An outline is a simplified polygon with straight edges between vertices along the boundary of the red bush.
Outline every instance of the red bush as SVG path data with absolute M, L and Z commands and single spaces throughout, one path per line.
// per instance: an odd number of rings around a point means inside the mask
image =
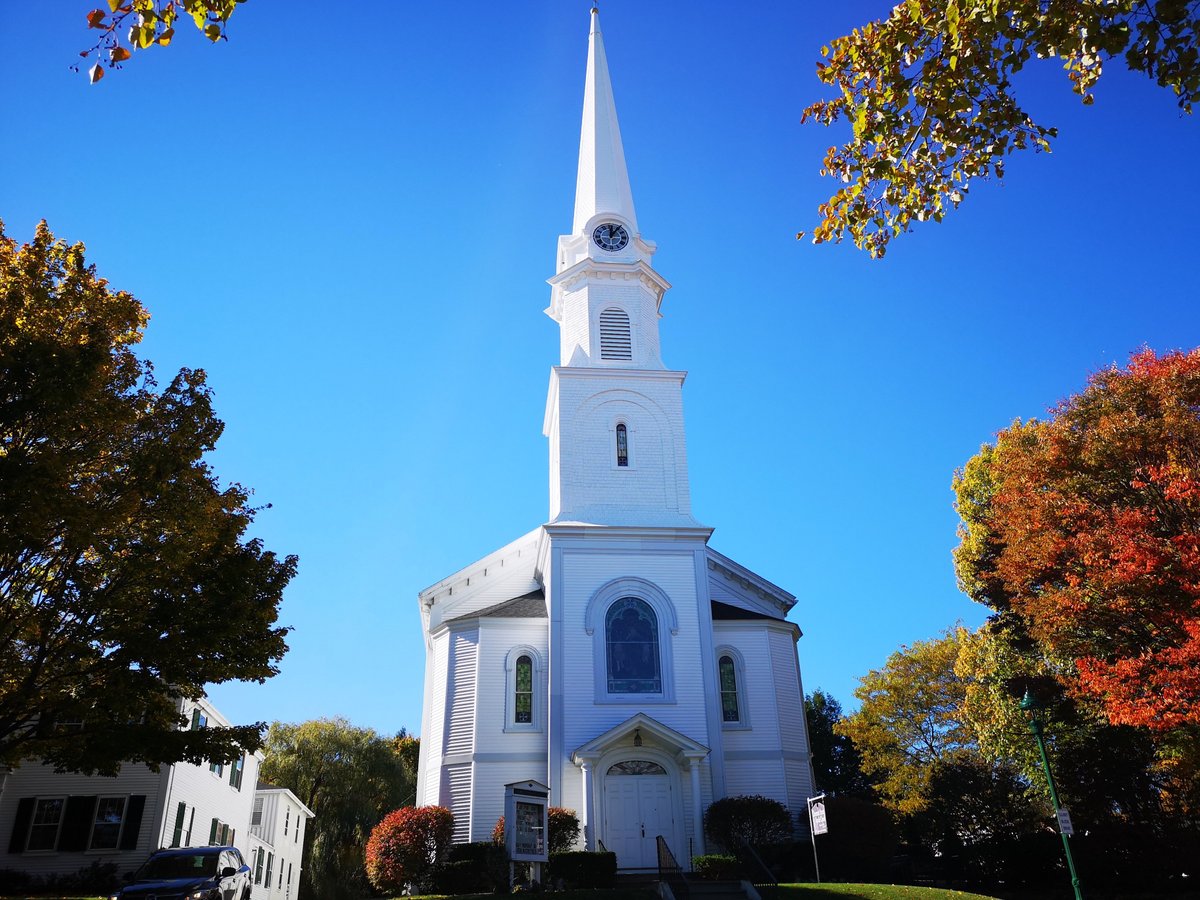
M 569 851 L 575 846 L 581 827 L 577 814 L 572 809 L 560 807 L 549 807 L 547 811 L 548 823 L 548 852 L 553 853 Z M 502 815 L 494 826 L 491 838 L 493 843 L 499 845 L 505 845 L 505 819 Z
M 443 859 L 452 839 L 454 821 L 453 814 L 445 807 L 427 806 L 423 807 L 406 807 L 389 813 L 372 831 L 366 849 L 366 869 L 369 881 L 379 891 L 385 893 L 400 893 L 408 883 L 420 885 L 427 882 L 434 869 Z

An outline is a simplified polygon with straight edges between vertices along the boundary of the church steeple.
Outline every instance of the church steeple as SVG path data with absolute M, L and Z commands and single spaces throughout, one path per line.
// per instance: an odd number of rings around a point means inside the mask
M 690 508 L 681 390 L 685 373 L 666 369 L 660 349 L 659 320 L 663 295 L 670 286 L 650 265 L 656 246 L 639 234 L 598 14 L 592 9 L 572 234 L 560 235 L 548 315 L 560 325 L 560 363 L 552 372 L 544 429 L 550 444 L 550 516 L 552 522 L 576 522 L 597 525 L 695 527 Z
M 600 25 L 598 8 L 591 9 L 591 22 L 573 225 L 572 231 L 579 235 L 597 213 L 607 213 L 624 220 L 631 233 L 637 234 L 637 223 Z

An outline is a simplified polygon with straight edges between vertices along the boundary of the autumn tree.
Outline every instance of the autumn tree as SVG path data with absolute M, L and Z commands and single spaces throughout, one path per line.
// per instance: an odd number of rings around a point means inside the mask
M 93 45 L 79 54 L 83 59 L 95 58 L 95 62 L 88 70 L 89 80 L 94 84 L 104 76 L 105 66 L 115 68 L 132 57 L 133 51 L 169 46 L 174 39 L 176 22 L 190 23 L 200 30 L 206 38 L 214 43 L 226 39 L 226 24 L 235 10 L 244 0 L 106 0 L 108 12 L 101 8 L 93 9 L 86 14 L 87 27 L 100 32 Z
M 824 792 L 841 796 L 865 795 L 870 793 L 870 784 L 863 772 L 860 755 L 852 740 L 844 734 L 838 734 L 834 727 L 845 718 L 840 703 L 831 695 L 818 689 L 805 697 L 805 707 L 816 788 Z
M 948 760 L 963 750 L 974 749 L 975 739 L 960 715 L 965 688 L 953 669 L 965 630 L 957 627 L 935 640 L 919 641 L 892 654 L 882 668 L 865 674 L 854 694 L 861 704 L 858 712 L 835 725 L 835 732 L 851 739 L 861 756 L 863 770 L 873 781 L 885 806 L 902 815 L 919 811 L 927 806 L 930 783 L 937 763 Z
M 388 814 L 371 831 L 365 853 L 366 872 L 372 886 L 382 893 L 399 893 L 412 885 L 423 891 L 428 886 L 435 870 L 445 857 L 453 836 L 454 817 L 450 810 L 440 806 L 399 808 Z
M 1134 355 L 1126 369 L 1110 368 L 1093 375 L 1084 391 L 1060 403 L 1045 421 L 1015 422 L 975 456 L 955 478 L 961 542 L 954 555 L 960 584 L 969 595 L 992 608 L 1003 625 L 1025 631 L 1046 659 L 1059 660 L 1058 681 L 1070 690 L 1101 702 L 1109 721 L 1161 731 L 1200 724 L 1200 350 L 1159 355 L 1146 349 Z
M 260 777 L 270 783 L 291 789 L 317 816 L 305 832 L 304 867 L 300 876 L 302 896 L 354 900 L 370 892 L 362 865 L 371 830 L 391 811 L 415 802 L 415 739 L 402 732 L 392 738 L 384 738 L 371 729 L 355 727 L 343 718 L 314 720 L 298 724 L 273 723 L 267 734 Z
M 112 289 L 85 260 L 84 246 L 57 240 L 43 221 L 29 244 L 0 236 L 0 766 L 37 758 L 63 769 L 113 774 L 124 760 L 162 763 L 232 758 L 260 744 L 263 724 L 196 730 L 181 729 L 180 699 L 202 697 L 205 685 L 235 679 L 261 681 L 277 673 L 287 629 L 275 625 L 281 594 L 296 570 L 296 557 L 281 559 L 245 534 L 256 513 L 243 486 L 221 486 L 204 460 L 222 432 L 202 370 L 183 369 L 160 390 L 150 364 L 133 353 L 149 318 L 145 308 L 127 292 Z
M 1196 0 L 1003 0 L 906 0 L 897 4 L 885 20 L 870 22 L 824 47 L 816 70 L 820 81 L 837 88 L 837 96 L 810 104 L 803 117 L 827 126 L 844 119 L 853 130 L 848 142 L 827 152 L 822 171 L 843 184 L 818 211 L 822 221 L 813 229 L 813 242 L 838 241 L 848 235 L 859 248 L 881 258 L 893 236 L 909 229 L 914 221 L 939 220 L 962 201 L 973 178 L 1003 177 L 1006 157 L 1019 150 L 1048 150 L 1057 130 L 1034 121 L 1016 99 L 1012 80 L 1031 59 L 1059 59 L 1073 90 L 1088 105 L 1106 64 L 1114 60 L 1174 91 L 1181 108 L 1189 113 L 1200 88 L 1200 57 L 1197 39 L 1200 5 Z

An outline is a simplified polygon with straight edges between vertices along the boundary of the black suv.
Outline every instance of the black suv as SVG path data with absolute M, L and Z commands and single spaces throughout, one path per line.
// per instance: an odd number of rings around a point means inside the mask
M 197 848 L 180 848 L 156 851 L 134 874 L 132 882 L 111 896 L 109 900 L 212 900 L 249 900 L 251 895 L 250 870 L 238 849 L 229 845 Z

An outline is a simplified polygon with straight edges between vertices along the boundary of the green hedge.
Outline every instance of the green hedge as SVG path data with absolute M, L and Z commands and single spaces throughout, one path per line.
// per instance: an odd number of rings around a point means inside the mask
M 696 856 L 692 858 L 692 866 L 695 873 L 704 879 L 722 881 L 739 880 L 741 876 L 741 865 L 737 858 L 731 855 L 715 854 Z
M 564 888 L 595 889 L 610 888 L 614 882 L 617 868 L 615 852 L 568 851 L 549 854 L 548 880 L 553 884 L 561 880 Z

